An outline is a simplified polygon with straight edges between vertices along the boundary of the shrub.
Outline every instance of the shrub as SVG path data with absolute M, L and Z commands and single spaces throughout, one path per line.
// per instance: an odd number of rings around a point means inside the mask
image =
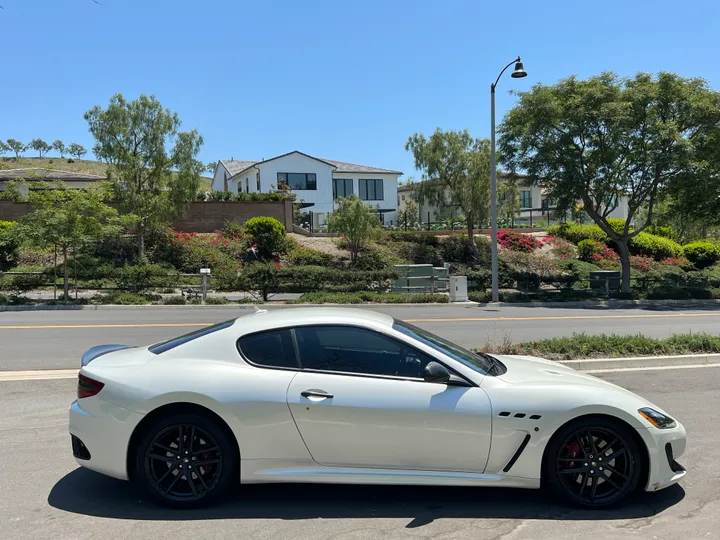
M 251 238 L 251 242 L 255 245 L 260 256 L 265 259 L 271 258 L 273 254 L 280 253 L 283 249 L 285 245 L 285 228 L 283 224 L 276 219 L 271 217 L 257 217 L 249 219 L 245 224 L 245 229 Z
M 557 258 L 561 260 L 567 260 L 575 257 L 576 253 L 576 247 L 565 239 L 553 236 L 548 236 L 542 241 L 543 245 L 548 245 L 552 254 Z
M 643 231 L 650 234 L 670 239 L 674 241 L 677 241 L 680 235 L 669 226 L 664 226 L 650 225 Z
M 96 295 L 91 299 L 91 303 L 100 304 L 134 305 L 148 304 L 154 301 L 158 301 L 162 298 L 158 295 L 140 294 L 130 292 L 116 291 L 111 291 L 102 295 Z
M 501 259 L 507 266 L 510 272 L 510 276 L 518 282 L 518 288 L 526 290 L 538 289 L 543 282 L 556 282 L 562 279 L 562 270 L 557 260 L 546 255 L 508 250 L 501 253 Z
M 208 297 L 205 302 L 206 304 L 211 305 L 224 305 L 230 303 L 230 301 L 225 297 Z
M 578 257 L 581 261 L 588 262 L 592 262 L 594 259 L 594 255 L 598 253 L 602 253 L 602 249 L 603 245 L 601 243 L 591 239 L 586 239 L 579 242 L 577 246 L 578 250 Z
M 389 240 L 397 242 L 410 242 L 420 244 L 424 244 L 436 247 L 441 243 L 437 235 L 429 233 L 416 232 L 410 231 L 391 231 L 386 233 Z
M 599 335 L 575 334 L 571 337 L 554 338 L 512 345 L 512 350 L 506 350 L 504 354 L 520 354 L 536 356 L 559 360 L 567 360 L 591 357 L 620 357 L 720 352 L 720 337 L 701 333 L 699 334 L 682 334 L 663 339 L 657 339 L 641 335 Z M 485 349 L 485 352 L 493 352 L 493 347 Z
M 20 244 L 13 232 L 16 222 L 0 221 L 0 270 L 4 270 L 12 267 L 16 265 L 19 256 Z
M 409 242 L 398 243 L 394 247 L 400 257 L 414 264 L 432 264 L 437 267 L 443 263 L 439 253 L 438 249 L 429 244 Z
M 440 244 L 440 254 L 445 262 L 469 263 L 474 261 L 473 249 L 469 239 L 464 235 L 453 235 L 443 239 Z M 489 260 L 490 256 L 490 241 L 482 237 L 476 237 L 475 241 L 480 255 L 480 260 Z
M 670 239 L 650 234 L 643 231 L 629 241 L 629 250 L 631 255 L 640 255 L 653 258 L 658 261 L 669 257 L 675 258 L 682 256 L 683 252 L 682 246 L 676 242 Z
M 148 289 L 160 287 L 168 281 L 167 275 L 174 273 L 166 268 L 156 264 L 142 264 L 140 265 L 128 265 L 118 268 L 113 271 L 113 277 L 118 288 L 137 293 L 142 292 Z
M 683 250 L 685 257 L 699 269 L 702 269 L 711 266 L 720 260 L 720 244 L 709 241 L 695 241 L 684 246 Z
M 162 300 L 162 304 L 167 305 L 183 305 L 187 304 L 186 298 L 182 296 L 177 295 L 175 296 L 170 296 L 166 297 Z
M 388 250 L 384 250 L 380 247 L 382 246 L 372 245 L 366 249 L 359 252 L 352 268 L 359 270 L 379 270 L 391 267 L 392 265 L 402 262 Z
M 484 291 L 470 291 L 468 294 L 468 299 L 471 301 L 481 303 L 486 303 L 490 302 L 492 297 L 490 292 Z
M 509 230 L 500 230 L 497 234 L 498 242 L 502 247 L 509 250 L 530 253 L 542 246 L 541 242 L 533 236 Z
M 226 220 L 222 230 L 222 234 L 227 237 L 240 236 L 244 235 L 246 231 L 243 224 L 236 220 L 232 219 L 233 220 Z
M 643 256 L 630 256 L 630 263 L 631 267 L 643 273 L 647 273 L 653 265 L 654 260 L 652 258 Z
M 594 264 L 581 260 L 570 260 L 559 262 L 559 266 L 568 274 L 568 282 L 572 284 L 573 289 L 579 290 L 589 288 L 589 278 L 591 272 L 600 270 L 600 268 Z
M 306 293 L 301 298 L 288 302 L 292 304 L 313 303 L 327 303 L 350 304 L 375 303 L 391 303 L 395 304 L 406 303 L 449 303 L 448 295 L 436 293 L 406 293 L 384 292 L 366 292 L 344 293 L 336 293 L 316 292 Z
M 289 263 L 295 266 L 328 266 L 332 261 L 332 255 L 313 249 L 302 246 L 293 249 L 288 255 Z
M 563 238 L 575 244 L 579 244 L 582 240 L 593 240 L 596 242 L 605 243 L 608 238 L 605 232 L 602 231 L 598 225 L 584 225 L 571 222 L 561 224 L 548 227 L 548 234 L 557 237 Z
M 0 277 L 0 290 L 9 292 L 12 295 L 17 296 L 23 293 L 38 289 L 47 283 L 52 282 L 53 276 L 52 270 L 45 267 L 18 267 L 12 270 L 20 274 L 5 274 Z

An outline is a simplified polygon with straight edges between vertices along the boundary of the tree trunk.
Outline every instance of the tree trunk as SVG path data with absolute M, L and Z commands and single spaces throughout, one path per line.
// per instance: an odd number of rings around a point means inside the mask
M 477 245 L 475 241 L 474 234 L 474 223 L 472 219 L 467 219 L 467 229 L 468 239 L 471 249 L 472 253 L 472 257 L 475 263 L 479 260 L 479 253 Z
M 69 299 L 69 291 L 68 270 L 67 263 L 68 251 L 67 246 L 63 246 L 63 299 L 66 303 Z
M 629 259 L 630 257 L 627 238 L 623 238 L 622 240 L 614 240 L 619 252 L 621 263 L 621 290 L 625 293 L 630 293 L 630 263 Z
M 138 229 L 138 261 L 141 265 L 145 256 L 144 233 L 144 226 L 140 225 Z

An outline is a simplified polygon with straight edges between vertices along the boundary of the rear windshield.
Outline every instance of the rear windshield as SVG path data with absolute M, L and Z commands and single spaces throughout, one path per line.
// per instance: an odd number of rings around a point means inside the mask
M 149 347 L 149 351 L 156 354 L 160 354 L 181 345 L 201 337 L 229 327 L 234 324 L 236 319 L 232 319 L 224 322 L 209 326 L 203 328 L 181 336 L 162 342 L 153 345 Z

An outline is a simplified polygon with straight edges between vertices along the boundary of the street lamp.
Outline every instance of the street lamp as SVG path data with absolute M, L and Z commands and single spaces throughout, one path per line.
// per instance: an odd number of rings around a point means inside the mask
M 495 140 L 496 136 L 495 117 L 495 89 L 503 73 L 514 63 L 515 65 L 514 70 L 511 75 L 512 78 L 524 78 L 527 74 L 519 57 L 505 66 L 498 76 L 495 83 L 491 84 L 491 250 L 492 294 L 491 298 L 492 302 L 499 302 L 499 296 L 498 255 L 497 236 L 497 196 L 496 159 Z

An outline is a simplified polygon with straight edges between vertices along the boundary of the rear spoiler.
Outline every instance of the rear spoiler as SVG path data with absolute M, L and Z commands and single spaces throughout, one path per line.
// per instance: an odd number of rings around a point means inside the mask
M 82 355 L 81 364 L 82 368 L 86 366 L 93 360 L 105 354 L 116 351 L 130 348 L 134 348 L 134 346 L 115 344 L 107 344 L 93 347 L 89 349 Z

